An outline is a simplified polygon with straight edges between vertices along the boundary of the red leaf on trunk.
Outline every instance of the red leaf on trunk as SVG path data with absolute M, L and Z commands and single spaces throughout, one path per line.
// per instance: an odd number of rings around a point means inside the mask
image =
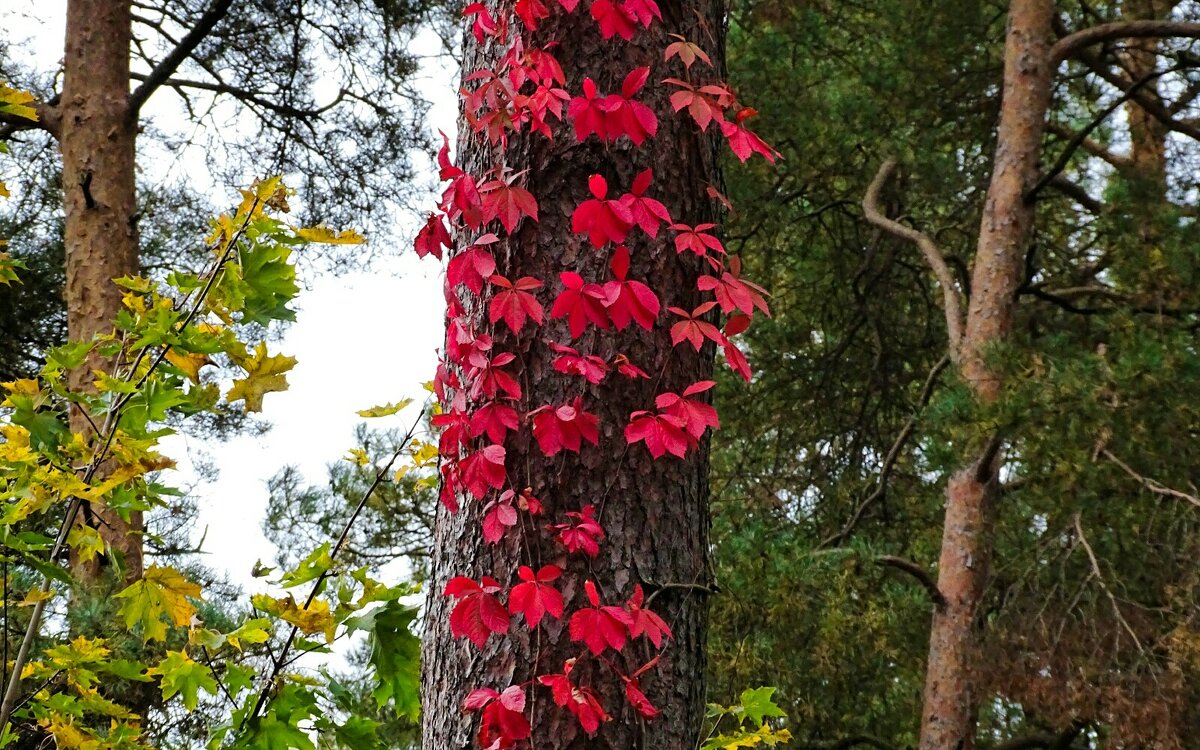
M 517 574 L 522 582 L 512 588 L 509 598 L 509 611 L 514 615 L 521 613 L 530 627 L 537 627 L 544 615 L 548 614 L 556 619 L 561 619 L 564 609 L 564 602 L 562 594 L 550 584 L 561 576 L 563 570 L 553 565 L 547 565 L 539 569 L 536 574 L 529 566 L 521 566 Z
M 572 272 L 564 272 L 559 275 L 565 289 L 556 298 L 551 310 L 551 317 L 555 319 L 566 316 L 572 338 L 579 337 L 590 322 L 600 328 L 609 328 L 610 322 L 605 310 L 604 303 L 606 298 L 604 290 L 598 284 L 590 283 L 585 284 L 579 274 Z
M 576 208 L 572 215 L 572 231 L 577 234 L 586 234 L 592 245 L 597 248 L 603 247 L 608 242 L 620 243 L 625 240 L 633 224 L 633 215 L 629 208 L 620 200 L 606 200 L 608 186 L 606 181 L 601 175 L 592 175 L 589 179 L 589 187 L 594 198 L 585 201 Z
M 480 583 L 468 578 L 460 576 L 454 578 L 448 583 L 444 593 L 458 600 L 450 615 L 450 626 L 453 637 L 467 637 L 478 647 L 483 647 L 491 633 L 507 631 L 510 619 L 508 611 L 495 595 L 501 590 L 499 583 L 489 576 L 484 576 Z
M 492 275 L 488 280 L 502 290 L 493 296 L 489 308 L 489 320 L 493 324 L 500 320 L 504 321 L 513 333 L 518 333 L 529 318 L 537 325 L 541 325 L 544 319 L 544 310 L 531 292 L 542 287 L 542 282 L 536 278 L 525 276 L 513 282 L 502 276 Z

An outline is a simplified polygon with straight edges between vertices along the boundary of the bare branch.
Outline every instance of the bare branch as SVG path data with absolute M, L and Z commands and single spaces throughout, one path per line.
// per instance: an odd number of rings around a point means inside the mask
M 166 78 L 161 84 L 177 89 L 195 89 L 233 96 L 242 101 L 254 104 L 283 116 L 291 118 L 306 119 L 320 116 L 345 100 L 349 93 L 344 89 L 329 103 L 314 109 L 301 109 L 264 98 L 257 93 L 221 82 L 212 82 L 173 78 Z M 134 73 L 130 76 L 135 80 L 148 80 L 148 76 Z
M 1083 208 L 1093 214 L 1101 214 L 1104 209 L 1104 204 L 1090 195 L 1084 188 L 1060 174 L 1048 181 L 1047 186 L 1053 188 L 1077 203 Z
M 1119 170 L 1127 169 L 1131 164 L 1129 157 L 1115 154 L 1103 144 L 1085 135 L 1079 142 L 1079 147 L 1091 155 L 1103 160 Z M 1046 128 L 1051 132 L 1067 141 L 1073 141 L 1079 134 L 1060 123 L 1048 122 Z
M 1170 130 L 1200 141 L 1200 125 L 1175 118 L 1161 102 L 1144 92 L 1139 91 L 1130 96 L 1129 100 L 1136 104 Z M 1098 76 L 1122 92 L 1135 85 L 1114 71 L 1099 57 L 1081 52 L 1076 57 Z
M 1110 601 L 1117 619 L 1133 640 L 1139 651 L 1144 654 L 1145 650 L 1135 632 L 1123 615 L 1115 597 L 1105 581 L 1096 556 L 1084 533 L 1081 522 L 1081 517 L 1079 513 L 1074 513 L 1074 526 L 1079 542 L 1083 547 L 1092 567 L 1092 574 Z
M 890 158 L 881 165 L 862 202 L 865 216 L 869 222 L 893 235 L 916 244 L 920 250 L 942 288 L 944 310 L 949 341 L 949 353 L 952 361 L 958 361 L 963 334 L 964 319 L 961 296 L 952 272 L 939 248 L 927 234 L 906 226 L 885 216 L 879 205 L 881 191 L 898 165 L 894 158 Z
M 853 531 L 862 518 L 867 509 L 886 494 L 889 478 L 902 449 L 913 433 L 921 410 L 927 405 L 938 379 L 950 362 L 949 357 L 945 355 L 931 370 L 924 383 L 918 402 L 918 407 L 909 418 L 886 455 L 873 491 L 858 506 L 849 521 L 836 533 L 825 539 L 818 545 L 818 549 L 824 549 L 843 542 Z
M 940 610 L 944 609 L 947 603 L 945 597 L 928 571 L 910 560 L 895 556 L 887 555 L 874 558 L 874 564 L 884 567 L 890 567 L 906 573 L 912 576 L 924 587 L 935 606 Z
M 129 104 L 130 116 L 136 116 L 141 107 L 152 94 L 173 75 L 182 63 L 211 32 L 220 21 L 224 18 L 232 4 L 232 0 L 214 0 L 213 5 L 200 18 L 192 28 L 155 68 L 142 79 L 141 85 L 130 95 Z
M 1051 64 L 1055 66 L 1090 46 L 1115 39 L 1136 38 L 1166 38 L 1175 37 L 1200 38 L 1200 23 L 1175 21 L 1149 20 L 1132 20 L 1102 24 L 1071 33 L 1058 41 L 1051 49 Z
M 1097 128 L 1114 112 L 1135 96 L 1144 86 L 1160 77 L 1178 69 L 1172 68 L 1161 71 L 1154 71 L 1142 77 L 1127 88 L 1123 94 L 1093 118 L 1091 122 L 1068 142 L 1056 161 L 1053 165 L 1030 190 L 1026 192 L 1024 198 L 1028 203 L 1036 200 L 1038 193 L 1048 185 L 1065 170 L 1074 154 L 1093 131 Z
M 1161 496 L 1184 500 L 1200 509 L 1200 497 L 1168 487 L 1148 477 L 1142 476 L 1106 448 L 1100 451 L 1100 455 L 1114 463 L 1145 488 L 1153 493 Z

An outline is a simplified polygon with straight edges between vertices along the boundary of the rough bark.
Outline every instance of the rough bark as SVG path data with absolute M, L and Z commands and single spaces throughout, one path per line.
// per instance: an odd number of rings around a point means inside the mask
M 60 142 L 63 164 L 68 330 L 70 341 L 84 341 L 109 330 L 121 306 L 122 292 L 111 279 L 138 273 L 135 195 L 135 154 L 136 116 L 129 109 L 129 53 L 131 38 L 131 7 L 128 0 L 69 0 L 67 8 Z M 141 577 L 142 567 L 141 513 L 133 513 L 128 523 L 105 507 L 93 507 L 80 514 L 80 522 L 96 526 L 110 549 L 119 556 L 126 581 Z M 113 364 L 96 355 L 71 374 L 71 386 L 78 391 L 90 388 L 94 369 L 109 369 Z M 74 570 L 83 582 L 96 581 L 111 559 L 104 557 L 87 564 L 72 560 Z M 95 434 L 90 422 L 77 410 L 72 413 L 71 428 L 85 435 Z
M 547 519 L 595 503 L 608 536 L 594 561 L 566 555 L 543 531 L 525 525 L 521 547 L 512 539 L 490 548 L 481 537 L 482 504 L 465 497 L 456 515 L 439 508 L 427 612 L 422 674 L 423 746 L 426 750 L 472 748 L 479 716 L 462 713 L 461 702 L 470 689 L 525 683 L 538 674 L 560 673 L 565 660 L 582 655 L 580 644 L 570 642 L 565 623 L 548 619 L 535 632 L 516 620 L 505 638 L 494 636 L 482 653 L 466 640 L 452 639 L 447 622 L 452 603 L 441 594 L 451 577 L 493 575 L 507 586 L 520 565 L 564 564 L 568 612 L 586 603 L 581 581 L 594 578 L 610 602 L 624 601 L 639 581 L 649 592 L 673 583 L 652 601 L 676 635 L 658 668 L 641 685 L 663 716 L 642 722 L 623 700 L 621 682 L 594 658 L 581 658 L 573 676 L 594 688 L 613 719 L 589 740 L 572 715 L 554 705 L 546 688 L 529 687 L 534 749 L 695 750 L 702 718 L 707 604 L 701 589 L 709 583 L 707 444 L 684 460 L 667 457 L 654 461 L 642 445 L 627 447 L 622 432 L 632 411 L 649 408 L 656 392 L 677 391 L 712 374 L 713 351 L 672 346 L 665 318 L 651 333 L 635 327 L 619 334 L 591 329 L 571 345 L 606 358 L 621 352 L 652 375 L 649 381 L 611 377 L 598 387 L 554 373 L 545 339 L 566 342 L 570 337 L 562 320 L 517 341 L 502 327 L 488 326 L 483 304 L 471 310 L 475 323 L 495 336 L 495 351 L 516 351 L 523 366 L 524 412 L 545 404 L 560 405 L 582 392 L 586 409 L 600 417 L 600 446 L 548 460 L 540 453 L 527 428 L 507 440 L 509 477 L 514 488 L 529 486 L 545 506 Z M 602 40 L 586 9 L 553 15 L 535 34 L 536 45 L 559 41 L 554 51 L 568 75 L 567 90 L 579 93 L 584 76 L 592 77 L 602 91 L 617 91 L 626 73 L 643 64 L 651 67 L 650 82 L 640 98 L 656 110 L 660 131 L 640 149 L 625 140 L 606 147 L 593 138 L 580 144 L 564 123 L 551 143 L 539 136 L 515 138 L 502 160 L 516 173 L 527 169 L 526 186 L 540 202 L 540 222 L 523 221 L 509 241 L 493 246 L 501 274 L 511 279 L 529 275 L 547 282 L 540 299 L 547 306 L 560 289 L 558 273 L 572 269 L 591 282 L 607 280 L 610 251 L 598 252 L 570 230 L 570 214 L 588 195 L 587 177 L 600 172 L 610 183 L 610 198 L 627 190 L 638 172 L 650 166 L 656 171 L 652 195 L 664 201 L 677 221 L 691 224 L 716 220 L 716 209 L 705 188 L 718 181 L 714 142 L 668 108 L 666 88 L 655 83 L 672 74 L 660 60 L 671 31 L 701 43 L 722 63 L 724 5 L 722 0 L 673 0 L 659 3 L 665 20 L 627 42 Z M 635 232 L 628 242 L 633 260 L 629 277 L 648 282 L 664 303 L 691 309 L 697 302 L 698 258 L 678 256 L 662 233 L 656 241 Z M 463 137 L 459 164 L 477 176 L 502 158 L 477 138 Z M 500 50 L 480 46 L 467 34 L 465 72 L 491 66 Z M 615 658 L 630 669 L 648 660 L 652 654 L 639 642 Z
M 991 183 L 987 194 L 972 275 L 971 297 L 961 350 L 961 374 L 979 402 L 993 402 L 1001 396 L 1003 383 L 988 361 L 989 350 L 1007 338 L 1012 327 L 1025 253 L 1033 231 L 1034 206 L 1023 197 L 1038 179 L 1038 164 L 1055 66 L 1051 57 L 1053 0 L 1011 0 L 1006 42 L 1003 97 Z M 998 483 L 999 456 L 994 442 L 985 447 L 977 446 L 948 484 L 943 537 L 937 585 L 946 603 L 935 611 L 932 623 L 920 746 L 921 750 L 969 750 L 973 747 L 980 685 L 979 658 L 982 629 L 977 617 L 987 581 L 991 551 L 990 530 Z

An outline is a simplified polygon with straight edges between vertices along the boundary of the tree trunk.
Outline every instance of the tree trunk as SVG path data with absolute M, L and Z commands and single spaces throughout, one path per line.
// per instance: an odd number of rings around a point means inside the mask
M 1130 100 L 1125 106 L 1130 136 L 1130 162 L 1131 172 L 1140 184 L 1138 188 L 1157 201 L 1162 201 L 1167 189 L 1166 158 L 1167 129 L 1160 120 L 1149 113 L 1135 101 Z M 1134 84 L 1154 72 L 1158 65 L 1160 40 L 1156 38 L 1136 38 L 1125 41 L 1122 62 Z M 1161 0 L 1125 0 L 1122 17 L 1131 20 L 1165 20 L 1169 15 L 1170 8 Z M 1140 92 L 1155 103 L 1162 104 L 1158 79 L 1141 87 Z
M 594 502 L 607 535 L 595 560 L 566 555 L 541 529 L 525 528 L 523 552 L 511 538 L 492 548 L 481 538 L 482 503 L 460 497 L 461 510 L 454 515 L 439 507 L 422 662 L 423 747 L 427 750 L 472 748 L 479 714 L 464 714 L 461 704 L 469 689 L 526 683 L 538 674 L 562 673 L 564 661 L 581 655 L 581 644 L 570 642 L 565 623 L 548 618 L 535 631 L 516 621 L 506 636 L 493 636 L 482 653 L 467 641 L 452 638 L 447 621 L 452 602 L 441 594 L 451 577 L 492 575 L 508 586 L 519 564 L 565 566 L 567 611 L 587 605 L 580 583 L 593 578 L 611 603 L 624 602 L 638 582 L 649 592 L 671 583 L 652 603 L 675 632 L 658 668 L 642 680 L 642 687 L 663 715 L 642 721 L 624 700 L 621 682 L 594 658 L 581 659 L 573 676 L 593 688 L 612 719 L 590 740 L 570 713 L 553 705 L 548 689 L 536 685 L 528 690 L 534 749 L 695 750 L 703 714 L 707 606 L 702 589 L 709 584 L 707 441 L 685 459 L 653 459 L 642 445 L 627 446 L 622 432 L 633 411 L 651 408 L 656 393 L 681 390 L 712 375 L 713 352 L 708 344 L 699 355 L 688 346 L 673 347 L 664 319 L 650 332 L 634 326 L 621 333 L 591 329 L 570 345 L 607 359 L 621 352 L 652 376 L 638 381 L 612 375 L 599 386 L 555 374 L 545 338 L 568 342 L 565 321 L 551 321 L 534 336 L 513 337 L 505 327 L 488 325 L 485 304 L 468 306 L 475 327 L 495 337 L 494 351 L 514 351 L 522 364 L 523 414 L 544 404 L 559 405 L 579 395 L 600 420 L 600 445 L 549 459 L 542 455 L 527 428 L 510 435 L 505 446 L 511 487 L 529 487 L 545 505 L 544 522 Z M 528 171 L 523 181 L 539 202 L 539 222 L 523 221 L 508 240 L 492 246 L 500 274 L 512 279 L 529 275 L 546 282 L 539 298 L 546 307 L 560 289 L 559 272 L 576 271 L 587 281 L 607 281 L 610 251 L 598 252 L 571 231 L 571 213 L 588 196 L 588 176 L 598 172 L 608 180 L 611 198 L 628 190 L 637 172 L 653 167 L 655 180 L 649 194 L 664 201 L 676 221 L 691 224 L 716 221 L 716 206 L 705 190 L 718 181 L 715 143 L 688 119 L 671 111 L 661 79 L 675 74 L 661 60 L 673 32 L 702 44 L 723 70 L 723 0 L 670 0 L 659 3 L 665 19 L 627 41 L 602 39 L 584 6 L 570 15 L 557 11 L 534 34 L 534 47 L 557 40 L 553 51 L 567 73 L 567 89 L 576 96 L 586 75 L 604 92 L 618 91 L 625 76 L 637 66 L 650 66 L 650 84 L 638 96 L 658 114 L 659 133 L 637 149 L 626 138 L 606 147 L 593 138 L 578 144 L 568 122 L 557 126 L 553 142 L 539 136 L 514 138 L 503 157 L 480 137 L 461 135 L 459 165 L 475 176 L 503 160 L 514 172 Z M 663 234 L 656 241 L 636 232 L 628 242 L 632 261 L 629 278 L 648 282 L 664 304 L 691 309 L 701 301 L 696 287 L 702 264 L 690 252 L 679 256 Z M 492 67 L 501 49 L 480 46 L 467 34 L 464 73 Z M 653 655 L 639 642 L 617 656 L 628 673 Z
M 1003 382 L 987 362 L 989 349 L 1009 337 L 1026 253 L 1033 229 L 1034 206 L 1023 197 L 1036 182 L 1046 115 L 1050 103 L 1054 68 L 1050 58 L 1054 4 L 1052 0 L 1011 0 L 1005 55 L 1003 96 L 993 173 L 985 204 L 972 277 L 971 298 L 961 351 L 961 373 L 980 403 L 995 402 L 1002 394 Z M 978 618 L 992 552 L 991 523 L 997 491 L 1000 460 L 995 445 L 973 447 L 966 467 L 957 472 L 948 483 L 942 548 L 939 562 L 938 585 L 946 604 L 936 610 L 932 621 L 920 746 L 921 750 L 969 750 L 973 747 L 978 703 L 979 657 L 983 625 Z
M 131 39 L 131 7 L 128 0 L 69 0 L 67 8 L 60 144 L 63 164 L 68 330 L 70 341 L 87 341 L 99 333 L 110 331 L 121 306 L 122 292 L 111 279 L 138 273 L 135 203 L 135 151 L 136 119 L 129 107 L 129 54 Z M 128 523 L 105 507 L 91 507 L 81 512 L 79 522 L 96 526 L 109 548 L 119 558 L 126 581 L 141 577 L 142 567 L 141 512 L 132 513 Z M 90 390 L 94 369 L 111 369 L 112 363 L 94 353 L 83 366 L 71 373 L 71 387 L 77 390 Z M 94 583 L 111 560 L 107 555 L 85 564 L 73 558 L 71 566 L 81 581 Z M 94 435 L 93 427 L 79 410 L 72 410 L 71 429 L 85 435 Z

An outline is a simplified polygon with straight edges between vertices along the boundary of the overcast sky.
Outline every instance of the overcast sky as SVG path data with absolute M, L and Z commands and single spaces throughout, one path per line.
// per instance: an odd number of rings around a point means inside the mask
M 432 379 L 443 332 L 443 305 L 438 263 L 428 258 L 420 262 L 409 249 L 418 217 L 400 216 L 398 236 L 371 236 L 368 241 L 392 250 L 368 272 L 301 280 L 306 288 L 294 305 L 299 318 L 270 349 L 296 357 L 299 362 L 289 374 L 290 390 L 266 395 L 262 416 L 274 426 L 265 436 L 239 437 L 220 444 L 181 438 L 167 441 L 164 451 L 180 463 L 179 486 L 192 482 L 189 458 L 203 456 L 220 468 L 219 480 L 195 488 L 201 506 L 199 527 L 206 530 L 207 565 L 228 572 L 232 580 L 255 587 L 249 573 L 257 559 L 270 563 L 276 553 L 260 529 L 267 503 L 266 480 L 287 464 L 298 466 L 311 484 L 325 481 L 327 463 L 338 460 L 354 445 L 355 410 L 410 397 L 419 404 L 425 395 L 420 384 Z M 17 56 L 29 49 L 27 63 L 48 71 L 58 66 L 62 56 L 64 0 L 4 0 L 0 5 L 0 28 Z M 446 59 L 425 65 L 419 83 L 434 107 L 428 122 L 431 134 L 440 128 L 453 134 L 456 114 L 456 70 Z M 185 121 L 169 91 L 161 89 L 151 101 L 148 110 L 159 128 L 184 127 Z M 182 170 L 199 185 L 207 174 L 199 153 L 169 166 L 175 172 Z M 413 51 L 429 57 L 440 51 L 440 41 L 431 34 L 416 39 Z M 374 421 L 384 427 L 411 423 L 418 413 L 416 404 L 398 416 Z M 222 206 L 235 202 L 235 186 L 224 186 L 213 191 L 213 205 Z M 158 168 L 158 160 L 140 160 L 142 172 Z M 431 192 L 425 204 L 431 209 L 437 197 Z

